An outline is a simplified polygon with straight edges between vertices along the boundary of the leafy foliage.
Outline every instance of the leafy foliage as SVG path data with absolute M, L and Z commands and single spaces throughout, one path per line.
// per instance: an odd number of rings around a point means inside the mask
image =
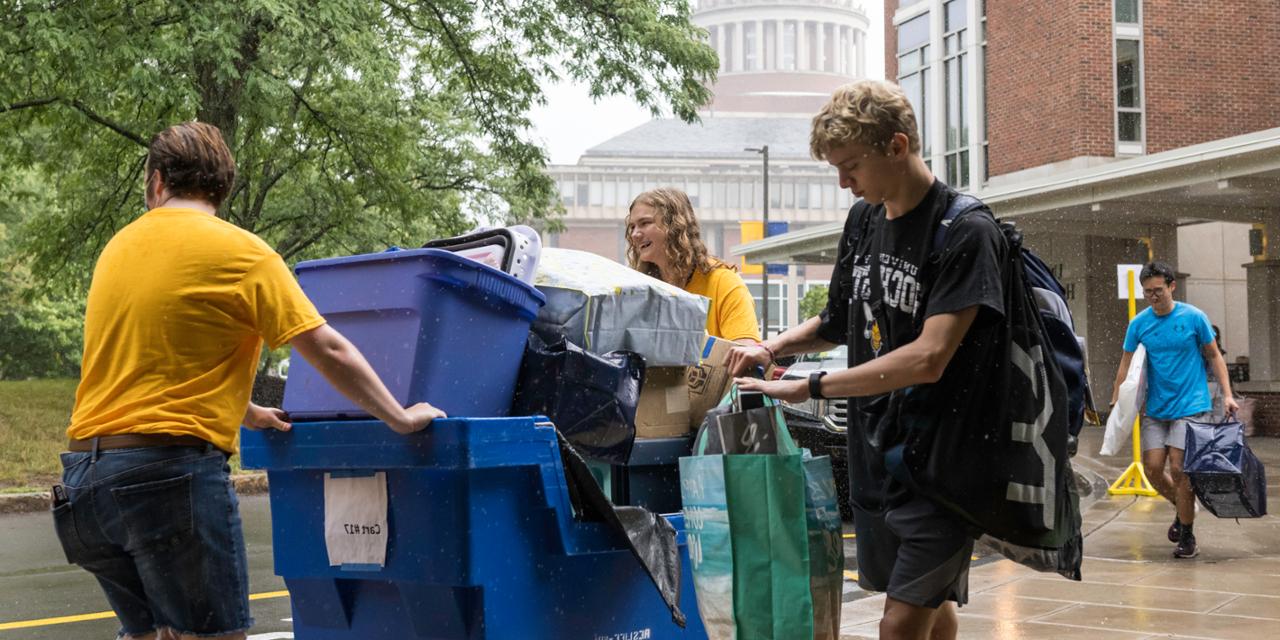
M 40 200 L 39 181 L 28 172 L 11 172 L 0 186 L 0 380 L 78 375 L 82 345 L 83 303 L 75 296 L 38 287 L 27 265 L 9 249 L 12 242 L 10 229 L 22 220 L 22 211 L 32 211 Z
M 139 213 L 145 146 L 152 134 L 175 122 L 196 119 L 220 126 L 237 159 L 239 173 L 232 194 L 218 214 L 264 237 L 289 260 L 418 243 L 430 237 L 460 232 L 479 219 L 535 222 L 553 217 L 558 206 L 542 148 L 529 141 L 529 110 L 545 101 L 540 87 L 563 76 L 589 84 L 592 96 L 627 94 L 656 113 L 667 109 L 688 120 L 705 101 L 717 59 L 689 18 L 688 0 L 381 0 L 227 0 L 156 2 L 141 0 L 10 0 L 0 19 L 0 171 L 28 171 L 42 179 L 45 188 L 34 195 L 17 250 L 33 257 L 32 271 L 43 285 L 56 281 L 71 291 L 83 286 L 89 266 L 111 235 Z
M 826 306 L 828 299 L 828 293 L 829 289 L 827 285 L 817 285 L 808 287 L 799 304 L 800 317 L 804 320 L 817 316 Z

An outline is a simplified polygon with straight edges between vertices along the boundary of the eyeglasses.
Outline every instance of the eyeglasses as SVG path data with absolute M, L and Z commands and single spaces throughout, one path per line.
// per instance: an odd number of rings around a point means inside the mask
M 1162 294 L 1168 291 L 1168 289 L 1164 287 L 1150 289 L 1152 288 L 1144 288 L 1142 291 L 1144 296 L 1148 297 L 1152 297 L 1157 295 Z

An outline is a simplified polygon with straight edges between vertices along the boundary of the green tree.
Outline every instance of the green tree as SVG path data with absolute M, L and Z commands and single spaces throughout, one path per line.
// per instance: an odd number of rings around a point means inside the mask
M 38 286 L 26 264 L 10 249 L 13 241 L 11 230 L 21 225 L 25 215 L 38 215 L 45 212 L 39 209 L 42 182 L 26 170 L 7 173 L 5 181 L 0 181 L 0 380 L 53 377 L 75 377 L 79 372 L 83 330 L 82 323 L 84 308 L 78 296 L 64 292 L 50 291 Z
M 325 0 L 223 0 L 156 2 L 137 0 L 9 0 L 0 21 L 0 171 L 31 170 L 45 177 L 44 214 L 28 228 L 20 243 L 37 277 L 82 285 L 92 261 L 111 234 L 137 215 L 141 205 L 141 175 L 149 136 L 173 123 L 195 119 L 220 126 L 236 157 L 240 174 L 219 215 L 264 237 L 288 259 L 417 243 L 436 235 L 460 232 L 479 218 L 537 222 L 559 210 L 544 151 L 530 140 L 529 109 L 545 102 L 541 86 L 565 78 L 588 84 L 593 97 L 625 93 L 656 113 L 668 110 L 689 121 L 706 101 L 717 58 L 690 20 L 687 0 Z
M 818 315 L 826 306 L 828 299 L 828 285 L 817 285 L 808 287 L 799 304 L 799 309 L 801 318 L 806 320 Z

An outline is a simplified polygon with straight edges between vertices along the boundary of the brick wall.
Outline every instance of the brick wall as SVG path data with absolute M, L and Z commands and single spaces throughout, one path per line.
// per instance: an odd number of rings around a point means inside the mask
M 625 264 L 626 260 L 621 244 L 624 233 L 623 225 L 619 223 L 616 227 L 571 226 L 556 236 L 552 246 L 562 248 L 579 250 L 591 252 L 616 261 Z
M 1114 157 L 1114 68 L 1111 0 L 1079 0 L 1069 3 L 1047 0 L 988 3 L 987 108 L 991 176 L 996 176 L 1082 156 Z M 1204 2 L 1200 0 L 1143 0 L 1143 83 L 1148 154 L 1280 126 L 1280 74 L 1273 73 L 1273 62 L 1280 57 L 1280 2 Z M 896 78 L 896 32 L 891 21 L 899 0 L 885 0 L 885 34 L 886 77 Z
M 1280 54 L 1280 2 L 1267 1 L 1204 2 L 1200 0 L 1144 0 L 1144 43 L 1148 154 L 1280 126 L 1280 81 L 1273 64 Z
M 1020 2 L 988 3 L 987 99 L 990 175 L 995 176 L 1082 156 L 1114 156 L 1111 9 L 1111 0 L 1082 0 L 1068 4 L 1051 0 L 1024 0 Z
M 1253 435 L 1262 436 L 1280 437 L 1280 393 L 1271 393 L 1251 392 L 1242 394 L 1254 399 L 1256 403 L 1253 415 L 1252 425 L 1254 429 Z
M 892 81 L 897 79 L 897 34 L 893 24 L 893 17 L 899 5 L 899 0 L 885 0 L 884 4 L 885 62 L 885 78 Z M 868 28 L 874 28 L 873 24 Z

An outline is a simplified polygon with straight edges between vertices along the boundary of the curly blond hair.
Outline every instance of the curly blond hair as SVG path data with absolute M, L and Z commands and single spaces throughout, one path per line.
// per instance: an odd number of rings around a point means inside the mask
M 682 190 L 672 187 L 662 187 L 642 193 L 631 202 L 625 224 L 627 239 L 627 259 L 630 267 L 661 280 L 661 274 L 656 264 L 640 260 L 638 249 L 630 240 L 631 214 L 637 204 L 643 204 L 653 208 L 657 214 L 656 222 L 666 233 L 666 255 L 670 266 L 679 277 L 681 286 L 689 281 L 695 268 L 704 274 L 722 266 L 735 270 L 736 268 L 710 255 L 701 238 L 700 227 L 687 194 Z
M 884 151 L 896 132 L 907 135 L 910 153 L 920 153 L 921 145 L 914 111 L 904 92 L 898 85 L 885 81 L 863 80 L 842 86 L 835 91 L 830 99 L 812 120 L 810 140 L 811 156 L 817 160 L 825 160 L 832 148 L 851 143 L 861 144 Z

